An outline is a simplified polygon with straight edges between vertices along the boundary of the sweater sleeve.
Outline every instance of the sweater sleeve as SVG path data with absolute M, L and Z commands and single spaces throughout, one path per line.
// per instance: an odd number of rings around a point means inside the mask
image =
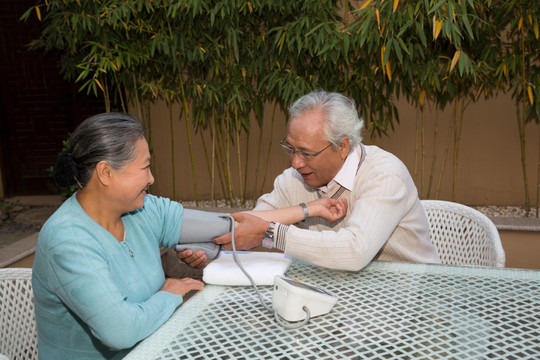
M 148 336 L 164 323 L 182 302 L 182 296 L 160 291 L 154 292 L 148 289 L 142 290 L 152 295 L 138 299 L 128 296 L 130 287 L 148 287 L 148 282 L 143 281 L 144 273 L 125 274 L 125 280 L 120 287 L 113 277 L 119 274 L 111 274 L 109 261 L 125 261 L 125 259 L 111 259 L 104 255 L 104 249 L 90 236 L 85 236 L 83 232 L 75 232 L 71 229 L 67 230 L 59 229 L 55 236 L 64 237 L 77 236 L 77 241 L 64 241 L 49 249 L 47 272 L 40 274 L 40 278 L 44 278 L 55 295 L 88 326 L 93 335 L 108 347 L 114 350 L 129 348 Z M 72 234 L 61 234 L 69 230 Z
M 315 231 L 303 229 L 294 226 L 290 226 L 285 235 L 285 253 L 296 258 L 321 266 L 335 269 L 356 271 L 364 267 L 379 253 L 393 233 L 407 210 L 407 187 L 400 177 L 395 175 L 381 174 L 363 186 L 362 195 L 349 205 L 352 210 L 346 221 L 345 226 L 336 231 L 331 230 Z

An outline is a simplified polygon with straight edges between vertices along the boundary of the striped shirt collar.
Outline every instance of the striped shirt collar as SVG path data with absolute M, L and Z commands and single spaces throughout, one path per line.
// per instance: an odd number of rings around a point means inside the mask
M 334 178 L 326 185 L 319 187 L 318 189 L 323 192 L 329 194 L 336 186 L 340 185 L 350 191 L 352 190 L 354 185 L 354 181 L 358 168 L 360 161 L 359 153 L 358 148 L 355 147 L 348 155 L 342 167 Z

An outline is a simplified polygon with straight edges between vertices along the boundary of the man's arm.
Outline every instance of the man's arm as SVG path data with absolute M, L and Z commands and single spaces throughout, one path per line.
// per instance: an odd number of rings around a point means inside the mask
M 299 205 L 282 209 L 264 210 L 258 210 L 232 214 L 236 221 L 235 230 L 235 247 L 239 250 L 248 250 L 260 246 L 265 233 L 269 226 L 271 221 L 287 225 L 295 223 L 304 220 L 306 216 L 302 207 Z M 345 216 L 347 209 L 347 201 L 344 199 L 336 199 L 322 198 L 307 203 L 306 205 L 309 217 L 321 217 L 328 221 L 333 222 L 338 220 Z M 198 251 L 195 252 L 188 250 L 178 253 L 178 257 L 192 267 L 200 267 L 204 266 L 207 260 L 206 256 Z M 231 237 L 231 232 L 214 239 L 214 243 L 223 245 L 224 249 L 229 250 L 232 248 Z

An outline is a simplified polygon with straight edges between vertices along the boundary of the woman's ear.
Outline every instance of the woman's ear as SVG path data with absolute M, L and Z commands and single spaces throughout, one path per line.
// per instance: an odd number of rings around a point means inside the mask
M 103 186 L 107 186 L 111 183 L 112 177 L 112 168 L 108 162 L 106 161 L 101 161 L 96 165 L 95 172 L 95 173 L 97 177 L 101 184 L 105 185 Z

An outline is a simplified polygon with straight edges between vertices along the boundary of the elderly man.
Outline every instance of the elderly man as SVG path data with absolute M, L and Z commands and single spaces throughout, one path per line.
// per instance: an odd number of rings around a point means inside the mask
M 395 156 L 375 146 L 366 146 L 361 143 L 362 120 L 358 116 L 354 101 L 340 94 L 318 91 L 306 95 L 297 100 L 289 109 L 290 118 L 287 135 L 280 143 L 289 156 L 292 166 L 276 178 L 273 191 L 260 197 L 254 210 L 266 210 L 292 207 L 305 219 L 295 225 L 285 225 L 257 213 L 238 213 L 233 215 L 237 222 L 235 229 L 235 244 L 237 249 L 250 249 L 261 245 L 282 250 L 286 254 L 310 263 L 328 268 L 354 271 L 363 268 L 373 259 L 427 263 L 440 263 L 435 247 L 430 240 L 427 218 L 419 200 L 416 187 L 405 165 Z M 345 216 L 334 223 L 322 219 L 309 216 L 309 208 L 303 204 L 322 197 L 346 200 L 347 208 Z M 185 253 L 178 256 L 192 266 L 199 267 L 207 260 L 202 253 Z M 213 240 L 229 250 L 231 238 L 228 234 Z

